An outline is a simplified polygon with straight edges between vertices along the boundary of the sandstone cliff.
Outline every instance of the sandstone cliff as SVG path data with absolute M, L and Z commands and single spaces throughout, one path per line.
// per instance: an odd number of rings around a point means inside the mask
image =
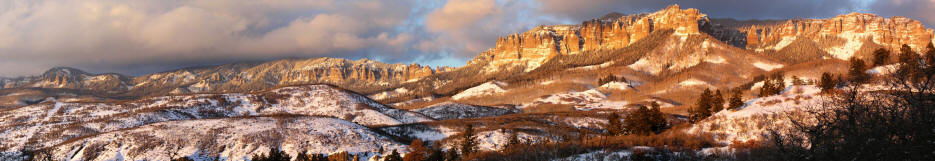
M 576 54 L 581 51 L 623 48 L 640 39 L 645 37 L 655 30 L 666 29 L 674 29 L 677 35 L 701 34 L 699 27 L 707 24 L 708 20 L 705 14 L 701 14 L 697 9 L 682 9 L 677 5 L 672 5 L 660 11 L 648 14 L 640 14 L 619 16 L 619 14 L 608 15 L 601 19 L 589 20 L 577 25 L 564 25 L 540 26 L 520 34 L 514 34 L 499 38 L 494 48 L 487 50 L 471 60 L 468 64 L 473 64 L 489 62 L 493 67 L 501 67 L 505 65 L 525 65 L 526 70 L 534 69 L 549 59 L 558 55 L 569 54 Z
M 927 28 L 919 21 L 903 17 L 886 18 L 872 14 L 858 13 L 851 13 L 827 19 L 802 19 L 790 20 L 777 24 L 758 25 L 754 24 L 736 28 L 745 33 L 747 42 L 746 48 L 759 51 L 778 50 L 797 39 L 808 39 L 815 42 L 828 43 L 823 49 L 830 54 L 841 59 L 847 59 L 854 55 L 856 51 L 869 41 L 888 49 L 897 49 L 905 43 L 917 51 L 923 50 L 926 45 L 933 40 L 933 30 Z M 840 41 L 832 41 L 836 38 Z

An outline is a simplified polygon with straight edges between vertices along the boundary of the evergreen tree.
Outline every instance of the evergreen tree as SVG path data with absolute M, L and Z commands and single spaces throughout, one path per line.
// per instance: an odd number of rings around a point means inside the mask
M 649 113 L 649 109 L 643 105 L 639 105 L 636 111 L 634 111 L 628 114 L 625 119 L 624 126 L 626 130 L 629 134 L 633 134 L 644 135 L 650 133 L 651 129 L 651 126 L 646 115 Z
M 254 156 L 250 159 L 253 161 L 289 161 L 292 159 L 289 155 L 282 151 L 278 149 L 272 148 L 270 148 L 270 151 L 265 155 L 260 155 L 254 154 Z
M 849 80 L 854 83 L 860 84 L 865 82 L 869 79 L 869 75 L 865 72 L 867 69 L 865 64 L 862 60 L 855 58 L 857 57 L 853 57 L 849 60 L 850 64 L 850 65 L 848 73 Z
M 332 154 L 328 156 L 327 160 L 330 161 L 347 161 L 351 159 L 351 157 L 348 152 L 344 151 L 341 152 Z
M 907 78 L 906 80 L 914 82 L 916 80 L 921 76 L 925 74 L 922 71 L 918 55 L 907 45 L 904 44 L 901 49 L 901 52 L 899 56 L 899 61 L 902 65 L 896 70 L 897 75 L 903 76 Z
M 715 113 L 722 110 L 724 106 L 725 101 L 723 96 L 720 90 L 716 90 L 712 101 L 711 110 L 709 110 L 713 113 Z
M 697 101 L 695 107 L 689 110 L 690 116 L 690 121 L 693 123 L 701 120 L 708 117 L 711 113 L 710 108 L 711 110 L 711 104 L 713 95 L 710 89 L 705 89 L 700 96 Z
M 391 153 L 392 154 L 387 155 L 384 159 L 384 161 L 403 161 L 403 160 L 400 155 L 400 152 L 399 154 L 395 148 Z
M 728 108 L 732 110 L 736 110 L 744 105 L 744 103 L 742 99 L 742 91 L 738 90 L 739 91 L 734 92 L 729 100 L 729 106 Z
M 796 76 L 793 76 L 792 79 L 793 79 L 792 81 L 793 85 L 802 86 L 800 85 L 804 85 L 807 83 L 800 78 Z
M 668 123 L 666 119 L 664 114 L 661 111 L 661 107 L 656 101 L 650 103 L 650 110 L 648 116 L 648 122 L 650 122 L 651 128 L 651 129 L 654 133 L 658 133 L 663 131 L 664 129 L 668 127 Z
M 773 91 L 773 95 L 776 95 L 781 93 L 786 88 L 785 84 L 784 77 L 783 73 L 778 73 L 773 76 L 775 91 Z
M 886 49 L 881 48 L 876 50 L 875 50 L 873 54 L 873 66 L 881 66 L 887 64 L 890 54 Z
M 652 102 L 649 108 L 643 105 L 639 105 L 637 110 L 631 113 L 624 119 L 625 121 L 624 125 L 629 132 L 630 130 L 630 134 L 636 134 L 643 135 L 660 132 L 667 127 L 667 123 L 664 114 L 660 111 L 658 103 Z
M 617 112 L 612 112 L 608 117 L 608 123 L 609 124 L 605 125 L 605 130 L 607 131 L 607 135 L 614 136 L 619 135 L 623 135 L 624 131 L 623 126 L 620 120 L 620 116 Z
M 507 152 L 516 148 L 521 144 L 521 143 L 518 137 L 518 132 L 516 131 L 512 131 L 507 141 L 507 143 L 504 147 L 503 151 L 506 152 Z
M 760 95 L 761 97 L 765 97 L 771 95 L 772 95 L 773 91 L 775 91 L 775 87 L 773 87 L 774 84 L 770 78 L 768 78 L 763 81 L 763 84 L 760 89 Z
M 441 149 L 441 145 L 436 140 L 435 145 L 431 150 L 430 154 L 429 155 L 426 159 L 426 161 L 443 161 L 445 160 L 444 155 L 445 155 L 443 150 Z
M 451 150 L 446 151 L 445 158 L 446 161 L 456 161 L 460 159 L 461 158 L 457 151 L 453 149 L 449 149 Z
M 836 87 L 837 83 L 834 79 L 832 75 L 826 72 L 824 72 L 821 77 L 820 79 L 819 86 L 824 93 L 827 93 L 834 89 Z
M 935 70 L 935 46 L 931 41 L 927 46 L 926 54 L 922 55 L 924 56 L 927 68 Z M 930 71 L 928 72 L 932 72 L 934 71 Z
M 411 143 L 408 149 L 409 153 L 404 156 L 403 159 L 405 161 L 422 161 L 426 159 L 427 154 L 425 154 L 429 151 L 424 147 L 423 143 L 420 139 L 416 139 L 411 142 Z
M 465 129 L 465 130 L 462 135 L 462 140 L 460 149 L 462 156 L 468 156 L 476 151 L 477 147 L 477 142 L 473 126 L 472 124 L 468 124 Z
M 295 160 L 298 161 L 312 161 L 311 157 L 304 151 L 301 152 L 297 155 Z

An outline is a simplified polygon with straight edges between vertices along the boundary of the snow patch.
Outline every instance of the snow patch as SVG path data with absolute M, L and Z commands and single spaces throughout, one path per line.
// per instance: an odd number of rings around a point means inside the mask
M 753 63 L 754 66 L 761 69 L 766 71 L 770 71 L 776 69 L 781 68 L 785 65 L 779 64 L 771 64 L 760 62 L 757 62 Z
M 678 83 L 679 86 L 711 86 L 708 83 L 697 79 L 689 79 Z
M 629 88 L 630 88 L 630 84 L 626 82 L 621 82 L 614 81 L 601 85 L 602 88 L 620 90 L 625 90 Z
M 838 34 L 837 36 L 842 38 L 846 40 L 845 44 L 833 47 L 826 49 L 828 53 L 839 59 L 846 60 L 853 56 L 860 48 L 863 44 L 862 40 L 866 38 L 871 35 L 867 33 L 856 33 L 849 31 L 842 33 Z
M 794 36 L 786 36 L 781 38 L 783 39 L 773 47 L 773 50 L 777 50 L 777 51 L 782 49 L 783 48 L 787 46 L 793 42 L 798 38 Z
M 726 63 L 726 61 L 723 57 L 719 56 L 718 56 L 714 58 L 710 58 L 703 60 L 706 62 L 716 64 L 722 64 Z
M 481 96 L 483 96 L 490 95 L 507 92 L 502 88 L 502 86 L 506 86 L 506 83 L 494 81 L 491 81 L 468 89 L 457 94 L 451 97 L 454 98 L 452 99 L 458 100 L 466 98 Z

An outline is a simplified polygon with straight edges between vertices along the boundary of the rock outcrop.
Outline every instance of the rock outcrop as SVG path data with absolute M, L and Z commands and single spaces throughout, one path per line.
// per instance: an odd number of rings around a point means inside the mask
M 806 38 L 816 42 L 828 42 L 829 37 L 844 40 L 843 43 L 829 44 L 824 50 L 838 58 L 846 59 L 852 56 L 864 43 L 869 41 L 889 49 L 898 49 L 901 45 L 906 44 L 918 51 L 923 50 L 926 45 L 933 40 L 933 30 L 927 28 L 919 21 L 904 17 L 898 17 L 886 18 L 872 14 L 860 13 L 852 13 L 825 19 L 803 19 L 789 20 L 783 23 L 764 25 L 749 25 L 736 28 L 746 34 L 747 49 L 762 51 L 769 50 L 779 50 L 794 39 Z
M 16 88 L 25 87 L 71 89 L 86 91 L 103 92 L 125 96 L 139 96 L 189 93 L 236 92 L 257 91 L 281 85 L 309 84 L 316 83 L 334 84 L 350 89 L 369 88 L 395 85 L 435 74 L 435 73 L 454 70 L 450 67 L 440 67 L 436 68 L 414 64 L 388 64 L 365 59 L 355 61 L 337 58 L 318 58 L 314 59 L 289 59 L 260 63 L 245 63 L 231 64 L 209 67 L 180 69 L 173 71 L 150 74 L 136 77 L 130 77 L 117 74 L 91 74 L 77 69 L 61 67 L 54 68 L 38 76 L 3 79 L 0 84 L 4 88 Z
M 468 64 L 488 63 L 493 66 L 500 67 L 507 65 L 525 65 L 526 70 L 534 69 L 552 57 L 564 54 L 576 54 L 582 51 L 612 49 L 616 49 L 625 47 L 636 41 L 645 37 L 655 30 L 668 29 L 675 29 L 675 34 L 682 35 L 700 34 L 700 27 L 709 22 L 705 14 L 700 13 L 697 9 L 682 9 L 676 4 L 657 12 L 648 14 L 640 14 L 619 16 L 619 14 L 609 15 L 603 18 L 586 21 L 578 25 L 562 25 L 540 26 L 520 34 L 514 34 L 499 38 L 494 48 L 487 50 L 471 60 Z

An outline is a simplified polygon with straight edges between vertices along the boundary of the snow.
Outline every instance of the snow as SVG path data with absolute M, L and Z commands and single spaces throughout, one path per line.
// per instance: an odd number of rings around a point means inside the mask
M 810 85 L 803 86 L 789 86 L 779 95 L 750 99 L 738 110 L 724 110 L 714 114 L 710 117 L 701 122 L 694 125 L 687 131 L 692 133 L 703 132 L 710 133 L 715 136 L 715 140 L 724 144 L 729 144 L 735 141 L 739 141 L 758 140 L 763 139 L 769 128 L 780 128 L 789 127 L 786 115 L 794 115 L 806 108 L 819 106 L 823 103 L 827 101 L 820 93 L 820 88 Z
M 868 33 L 855 33 L 851 31 L 847 31 L 836 35 L 846 40 L 845 44 L 833 47 L 826 49 L 826 53 L 827 52 L 837 58 L 840 59 L 846 60 L 853 56 L 860 48 L 863 44 L 862 40 L 872 35 Z
M 625 82 L 621 82 L 613 81 L 611 82 L 609 82 L 603 85 L 601 85 L 602 88 L 620 90 L 625 90 L 630 88 L 630 84 Z
M 536 99 L 530 103 L 521 105 L 520 108 L 525 108 L 545 104 L 554 104 L 571 105 L 580 110 L 603 109 L 621 109 L 628 103 L 625 101 L 614 101 L 608 100 L 606 95 L 596 89 L 591 89 L 586 91 L 578 92 L 572 91 L 570 92 L 553 94 L 545 97 Z
M 456 100 L 460 100 L 466 98 L 490 95 L 507 92 L 501 87 L 506 85 L 506 83 L 494 81 L 491 81 L 468 89 L 461 92 L 451 97 Z
M 627 160 L 626 158 L 633 154 L 632 150 L 610 151 L 598 150 L 600 151 L 594 151 L 586 153 L 580 154 L 575 155 L 560 159 L 554 160 L 555 161 L 610 161 Z
M 212 149 L 224 145 L 229 145 L 217 154 L 222 158 L 249 158 L 250 154 L 257 152 L 265 152 L 275 146 L 283 147 L 286 153 L 294 155 L 303 149 L 314 154 L 327 154 L 340 151 L 346 151 L 353 154 L 374 152 L 381 148 L 389 151 L 393 149 L 404 150 L 405 146 L 375 132 L 366 127 L 339 119 L 319 117 L 250 117 L 246 118 L 238 118 L 194 120 L 158 123 L 125 130 L 104 133 L 72 142 L 56 146 L 53 152 L 59 161 L 68 158 L 72 160 L 84 160 L 94 156 L 83 156 L 90 153 L 84 151 L 99 146 L 103 148 L 96 158 L 114 158 L 130 160 L 167 160 L 167 147 L 164 142 L 169 141 L 176 143 L 182 148 L 177 152 L 183 156 L 206 157 Z M 160 144 L 165 146 L 153 146 L 149 144 Z
M 370 98 L 379 100 L 397 96 L 409 93 L 409 90 L 405 88 L 397 88 L 395 89 L 390 91 L 386 91 L 375 94 L 370 95 Z
M 613 61 L 609 61 L 601 64 L 595 65 L 586 66 L 582 67 L 578 67 L 570 69 L 571 70 L 595 70 L 608 67 L 613 64 Z
M 786 37 L 782 37 L 782 40 L 776 44 L 773 48 L 773 50 L 780 50 L 785 47 L 792 43 L 793 42 L 798 38 L 794 36 L 784 36 Z
M 706 82 L 696 79 L 689 79 L 678 83 L 679 86 L 712 86 Z
M 422 108 L 414 110 L 414 112 L 420 113 L 438 120 L 454 119 L 475 118 L 496 116 L 513 113 L 518 113 L 519 111 L 515 109 L 504 109 L 492 107 L 481 106 L 465 104 L 450 102 L 444 102 Z
M 723 57 L 719 56 L 717 56 L 717 57 L 705 59 L 704 61 L 709 63 L 718 64 L 722 64 L 726 63 L 726 61 Z
M 875 67 L 867 71 L 868 74 L 875 75 L 886 75 L 892 73 L 896 71 L 899 65 L 897 64 L 889 64 L 891 65 L 886 65 Z
M 0 126 L 8 127 L 0 130 L 0 146 L 13 150 L 27 146 L 44 147 L 52 146 L 63 142 L 67 139 L 163 122 L 206 119 L 241 117 L 263 115 L 290 114 L 334 117 L 369 126 L 406 124 L 434 120 L 421 114 L 387 107 L 363 96 L 325 85 L 285 87 L 259 93 L 201 94 L 193 95 L 153 97 L 134 101 L 115 103 L 71 103 L 61 102 L 37 104 L 0 111 Z M 39 143 L 30 143 L 26 140 L 39 140 Z M 68 127 L 63 125 L 80 125 L 76 127 Z
M 776 69 L 781 68 L 785 65 L 779 64 L 772 64 L 760 62 L 757 62 L 753 63 L 754 66 L 761 69 L 766 71 L 770 71 Z

